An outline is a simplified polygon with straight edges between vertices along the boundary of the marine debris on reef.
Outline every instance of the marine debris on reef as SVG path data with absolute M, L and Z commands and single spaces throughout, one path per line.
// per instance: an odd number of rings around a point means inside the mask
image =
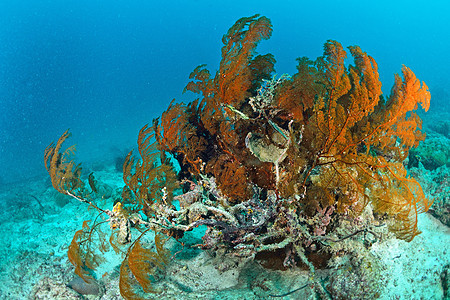
M 410 150 L 426 138 L 421 130 L 421 119 L 413 112 L 420 105 L 427 111 L 430 103 L 430 94 L 425 83 L 421 84 L 410 69 L 404 66 L 387 98 L 382 95 L 377 63 L 357 46 L 348 47 L 354 62 L 347 67 L 344 63 L 347 53 L 340 43 L 331 40 L 324 43 L 324 55 L 313 61 L 303 57 L 298 59 L 297 73 L 291 76 L 273 77 L 275 60 L 271 54 L 259 55 L 254 52 L 257 44 L 271 35 L 272 25 L 268 18 L 256 15 L 239 19 L 223 37 L 222 58 L 219 69 L 213 76 L 202 64 L 189 75 L 191 80 L 184 90 L 200 94 L 198 99 L 188 104 L 172 102 L 162 116 L 140 130 L 138 140 L 139 158 L 129 153 L 123 166 L 123 188 L 121 198 L 108 208 L 101 208 L 96 199 L 95 179 L 89 178 L 90 187 L 81 179 L 81 166 L 74 163 L 70 156 L 74 148 L 62 152 L 62 145 L 70 133 L 64 133 L 57 143 L 49 146 L 45 153 L 46 166 L 56 190 L 88 204 L 100 213 L 92 222 L 84 221 L 82 229 L 76 232 L 69 250 L 70 261 L 75 265 L 77 274 L 88 283 L 103 254 L 111 247 L 124 257 L 120 271 L 120 288 L 122 296 L 128 299 L 139 299 L 146 293 L 159 293 L 152 286 L 170 263 L 170 255 L 164 244 L 170 236 L 179 241 L 187 232 L 204 224 L 207 228 L 198 247 L 222 255 L 235 256 L 253 260 L 270 261 L 274 253 L 283 255 L 277 268 L 284 269 L 303 264 L 310 272 L 307 287 L 324 299 L 332 294 L 347 295 L 340 287 L 350 285 L 350 276 L 346 282 L 338 274 L 326 284 L 316 276 L 317 270 L 326 266 L 366 267 L 358 275 L 368 284 L 375 286 L 376 278 L 367 269 L 374 267 L 361 253 L 386 234 L 386 227 L 401 240 L 410 241 L 420 233 L 417 224 L 418 215 L 427 211 L 432 202 L 426 198 L 419 183 L 408 175 L 403 163 Z M 377 293 L 360 284 L 358 291 L 375 297 Z M 146 238 L 151 231 L 155 232 L 155 252 Z M 109 224 L 110 234 L 105 233 L 104 225 Z

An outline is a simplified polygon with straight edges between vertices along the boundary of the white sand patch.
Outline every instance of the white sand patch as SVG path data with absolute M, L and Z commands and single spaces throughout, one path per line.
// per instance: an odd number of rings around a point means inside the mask
M 381 295 L 381 299 L 443 299 L 443 292 L 440 280 L 440 275 L 445 265 L 450 263 L 450 229 L 438 221 L 429 214 L 421 214 L 419 217 L 419 227 L 423 233 L 417 236 L 409 243 L 399 240 L 393 239 L 373 246 L 372 250 L 380 259 L 386 268 L 382 271 L 382 276 L 386 278 L 387 286 L 385 290 L 385 294 Z

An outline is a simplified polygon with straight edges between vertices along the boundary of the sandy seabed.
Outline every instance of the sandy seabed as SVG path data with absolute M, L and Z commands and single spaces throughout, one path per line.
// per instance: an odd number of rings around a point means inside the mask
M 100 296 L 82 296 L 65 285 L 74 277 L 73 268 L 67 257 L 67 249 L 75 231 L 81 228 L 83 220 L 92 219 L 96 212 L 87 209 L 86 204 L 59 194 L 53 190 L 47 178 L 38 178 L 27 182 L 11 185 L 0 190 L 0 216 L 2 232 L 0 236 L 0 253 L 3 258 L 0 265 L 0 299 L 122 299 L 118 287 L 118 270 L 121 260 L 120 256 L 111 254 L 106 261 L 97 271 L 101 292 Z M 230 260 L 212 257 L 206 252 L 197 250 L 190 253 L 177 256 L 168 266 L 164 283 L 159 283 L 163 292 L 157 296 L 161 299 L 263 299 L 267 297 L 267 290 L 274 294 L 282 294 L 301 286 L 307 281 L 308 272 L 304 270 L 272 271 L 264 269 L 256 263 L 248 261 Z M 444 299 L 442 272 L 450 265 L 450 229 L 428 214 L 421 214 L 418 226 L 423 232 L 409 243 L 400 240 L 390 239 L 375 243 L 371 249 L 382 265 L 380 277 L 386 284 L 385 289 L 380 292 L 380 299 Z M 121 175 L 110 168 L 97 173 L 98 178 L 112 186 L 121 187 Z M 309 290 L 304 289 L 281 299 L 301 299 L 314 298 Z

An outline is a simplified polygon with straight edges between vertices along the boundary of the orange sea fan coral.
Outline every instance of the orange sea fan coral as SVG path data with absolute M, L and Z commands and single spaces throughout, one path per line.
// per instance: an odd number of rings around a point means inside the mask
M 218 96 L 222 103 L 237 106 L 249 96 L 248 91 L 250 88 L 253 80 L 252 71 L 258 63 L 264 63 L 272 61 L 274 57 L 267 57 L 260 56 L 252 61 L 254 49 L 261 39 L 268 39 L 272 32 L 271 21 L 267 18 L 256 15 L 248 18 L 241 18 L 228 30 L 227 34 L 223 36 L 222 41 L 224 45 L 222 49 L 222 59 L 220 65 L 220 71 L 216 76 L 215 80 L 218 86 Z M 253 68 L 248 68 L 250 64 Z
M 84 188 L 84 183 L 80 180 L 81 170 L 81 165 L 75 165 L 75 164 L 71 157 L 75 151 L 75 146 L 73 145 L 62 152 L 61 149 L 64 141 L 71 136 L 69 129 L 61 135 L 56 144 L 52 143 L 45 149 L 44 159 L 45 163 L 45 167 L 49 174 L 53 187 L 58 191 L 64 194 L 82 192 Z
M 287 114 L 284 118 L 289 120 L 292 119 L 299 121 L 303 121 L 307 116 L 307 111 L 312 108 L 317 95 L 322 95 L 324 86 L 315 81 L 320 74 L 314 66 L 314 62 L 305 57 L 297 58 L 298 64 L 297 69 L 298 71 L 290 80 L 286 80 L 277 91 L 275 101 L 273 104 L 276 107 L 283 108 Z M 315 84 L 311 84 L 311 82 L 315 82 Z
M 261 75 L 259 79 L 250 68 L 258 60 L 250 58 L 254 48 L 262 38 L 269 38 L 271 31 L 270 22 L 262 17 L 242 18 L 230 29 L 223 40 L 222 59 L 219 71 L 213 79 L 203 65 L 196 68 L 189 78 L 195 79 L 187 85 L 186 89 L 204 95 L 197 110 L 201 122 L 196 131 L 190 127 L 194 124 L 186 118 L 177 118 L 191 124 L 181 125 L 197 133 L 205 131 L 207 153 L 214 144 L 215 151 L 201 157 L 207 172 L 211 172 L 216 177 L 218 186 L 229 196 L 246 198 L 248 194 L 239 189 L 226 190 L 225 186 L 233 187 L 234 183 L 220 180 L 229 180 L 231 176 L 222 176 L 219 171 L 228 168 L 213 166 L 217 162 L 234 165 L 236 182 L 250 181 L 254 184 L 264 182 L 264 188 L 276 185 L 280 195 L 287 198 L 300 197 L 302 205 L 314 208 L 317 204 L 305 202 L 316 201 L 323 207 L 337 203 L 339 213 L 352 209 L 356 214 L 371 201 L 381 213 L 399 214 L 401 206 L 410 208 L 411 213 L 424 211 L 417 206 L 429 207 L 429 203 L 421 193 L 420 185 L 404 176 L 397 164 L 406 158 L 411 147 L 416 146 L 425 136 L 420 132 L 421 122 L 419 117 L 411 112 L 419 102 L 426 111 L 429 106 L 430 96 L 426 85 L 420 83 L 410 69 L 402 67 L 403 79 L 397 75 L 391 94 L 386 100 L 382 94 L 377 62 L 357 46 L 348 47 L 355 63 L 347 67 L 344 62 L 348 55 L 340 43 L 330 40 L 324 44 L 324 54 L 315 61 L 303 57 L 298 59 L 297 73 L 272 88 L 273 99 L 261 100 L 267 102 L 256 116 L 249 108 L 249 98 L 263 79 L 267 79 L 273 68 L 271 56 L 265 56 Z M 255 172 L 263 175 L 263 170 L 256 167 L 268 162 L 274 163 L 272 183 L 256 180 Z M 380 193 L 376 187 L 387 187 L 394 193 L 400 193 L 406 202 L 396 201 L 391 203 L 391 208 L 376 203 L 386 201 L 390 193 Z M 279 149 L 260 161 L 255 161 L 254 148 L 257 144 Z M 244 142 L 250 136 L 266 141 L 262 144 L 254 140 L 248 149 Z M 285 136 L 283 144 L 275 140 L 271 129 Z M 418 231 L 412 229 L 407 236 L 396 229 L 400 236 L 410 240 Z M 398 223 L 410 224 L 407 218 L 398 215 Z M 307 191 L 313 191 L 322 197 L 309 197 Z M 193 161 L 201 155 L 197 153 L 189 159 Z M 287 140 L 289 146 L 285 150 L 283 145 Z M 172 134 L 169 139 L 176 138 L 176 134 Z M 416 184 L 415 189 L 407 186 Z
M 182 103 L 174 104 L 173 100 L 167 110 L 162 114 L 160 124 L 155 120 L 156 136 L 160 149 L 164 151 L 169 151 L 174 154 L 181 164 L 189 164 L 193 173 L 199 173 L 201 166 L 200 160 L 205 158 L 204 152 L 206 151 L 208 144 L 207 136 L 202 135 L 200 122 L 197 118 L 198 112 L 198 101 L 192 102 L 187 106 Z
M 249 196 L 246 180 L 249 176 L 255 178 L 254 173 L 260 170 L 260 163 L 256 166 L 246 164 L 246 159 L 251 156 L 245 147 L 245 138 L 249 128 L 256 127 L 248 122 L 243 123 L 238 120 L 232 120 L 234 107 L 245 110 L 250 108 L 247 102 L 249 97 L 253 95 L 263 80 L 269 78 L 274 66 L 275 60 L 271 54 L 254 56 L 254 49 L 259 42 L 270 37 L 272 27 L 269 19 L 256 15 L 251 17 L 239 19 L 228 31 L 223 37 L 222 58 L 219 69 L 213 79 L 204 65 L 200 65 L 191 73 L 190 78 L 194 80 L 189 82 L 185 89 L 203 95 L 202 101 L 189 104 L 183 115 L 180 111 L 184 109 L 179 105 L 171 105 L 161 121 L 161 130 L 165 140 L 170 140 L 169 146 L 175 142 L 184 145 L 171 152 L 177 157 L 181 155 L 198 173 L 200 167 L 199 162 L 204 162 L 206 170 L 223 179 L 219 184 L 224 190 L 225 194 L 230 193 L 234 190 L 226 187 L 236 186 L 231 180 L 239 182 L 240 188 L 233 191 L 233 199 L 241 198 L 241 202 Z M 234 177 L 222 173 L 229 169 L 214 164 L 223 163 L 227 166 L 234 166 Z M 183 124 L 177 121 L 189 121 L 178 127 L 178 133 L 170 130 L 176 124 Z M 165 117 L 176 111 L 177 117 L 169 119 Z M 177 138 L 180 133 L 183 137 Z
M 146 214 L 150 214 L 154 212 L 153 204 L 166 201 L 171 204 L 174 189 L 179 185 L 173 167 L 164 153 L 157 149 L 155 137 L 154 128 L 147 125 L 140 130 L 138 138 L 138 148 L 141 160 L 137 160 L 132 154 L 132 151 L 128 154 L 123 166 L 123 177 L 125 185 L 124 189 L 124 193 L 132 192 L 138 204 L 142 207 Z
M 285 175 L 293 167 L 303 175 L 287 175 L 284 179 L 295 182 L 281 185 L 284 197 L 303 190 L 307 191 L 313 186 L 322 188 L 323 200 L 329 204 L 329 199 L 335 199 L 341 212 L 353 207 L 354 211 L 359 212 L 367 203 L 372 202 L 378 212 L 391 214 L 397 217 L 396 225 L 391 228 L 401 237 L 410 241 L 417 233 L 417 214 L 426 210 L 430 205 L 417 182 L 408 178 L 401 162 L 407 157 L 409 148 L 416 145 L 425 137 L 419 130 L 422 124 L 416 114 L 410 113 L 420 103 L 425 110 L 429 108 L 430 95 L 425 84 L 421 85 L 409 68 L 403 67 L 403 80 L 398 76 L 389 98 L 385 101 L 381 94 L 381 86 L 375 60 L 356 46 L 349 48 L 356 64 L 346 68 L 344 64 L 346 53 L 340 44 L 334 41 L 328 41 L 325 45 L 324 55 L 315 62 L 316 69 L 308 72 L 314 74 L 311 81 L 305 81 L 305 90 L 314 90 L 313 85 L 322 84 L 324 89 L 316 93 L 312 110 L 306 107 L 299 116 L 304 125 L 303 139 L 299 145 L 295 144 L 291 153 L 304 159 L 290 157 L 283 167 Z M 277 106 L 288 110 L 282 106 L 286 101 L 279 101 Z M 284 98 L 286 94 L 283 85 L 280 90 Z
M 155 236 L 155 243 L 156 251 L 152 251 L 143 247 L 139 237 L 129 249 L 124 260 L 121 265 L 120 270 L 120 292 L 123 297 L 127 299 L 144 299 L 139 294 L 139 286 L 145 293 L 156 293 L 152 285 L 151 277 L 155 276 L 157 271 L 164 269 L 170 258 L 170 252 L 163 247 L 168 238 L 158 233 Z

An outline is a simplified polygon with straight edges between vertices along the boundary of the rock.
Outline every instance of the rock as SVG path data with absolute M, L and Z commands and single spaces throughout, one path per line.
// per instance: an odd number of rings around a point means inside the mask
M 91 279 L 89 283 L 85 282 L 83 279 L 76 275 L 68 284 L 67 286 L 82 295 L 99 295 L 100 293 L 100 288 L 98 284 L 95 280 Z

